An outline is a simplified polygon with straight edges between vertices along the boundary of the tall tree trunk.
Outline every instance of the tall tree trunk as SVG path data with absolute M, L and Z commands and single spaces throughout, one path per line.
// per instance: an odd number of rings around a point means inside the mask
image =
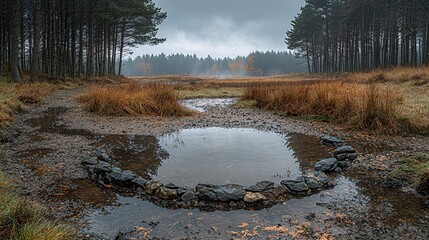
M 32 56 L 31 63 L 31 76 L 30 80 L 33 82 L 37 81 L 38 70 L 39 68 L 38 64 L 39 56 L 40 35 L 40 14 L 41 8 L 40 10 L 41 4 L 41 0 L 35 0 L 34 23 L 34 43 Z
M 118 75 L 120 76 L 122 73 L 122 60 L 124 47 L 125 41 L 125 30 L 126 26 L 125 19 L 122 24 L 121 33 L 120 51 L 119 58 L 119 66 Z
M 19 2 L 17 1 L 12 1 L 12 17 L 11 48 L 10 66 L 11 76 L 11 80 L 14 82 L 19 82 L 21 79 L 18 66 L 19 62 L 19 43 L 18 39 L 19 31 Z

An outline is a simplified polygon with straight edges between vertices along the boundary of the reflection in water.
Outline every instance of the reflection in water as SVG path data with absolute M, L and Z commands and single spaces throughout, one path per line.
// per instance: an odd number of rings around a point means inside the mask
M 290 139 L 296 140 L 294 136 L 290 138 L 280 134 L 252 129 L 244 129 L 206 128 L 204 129 L 188 129 L 164 135 L 158 138 L 160 148 L 168 152 L 168 156 L 163 161 L 156 174 L 151 176 L 164 182 L 172 182 L 176 184 L 192 186 L 198 183 L 207 183 L 218 184 L 233 183 L 245 185 L 250 185 L 258 181 L 266 180 L 279 181 L 279 178 L 294 178 L 301 174 L 302 170 L 312 168 L 311 164 L 307 164 L 303 167 L 301 163 L 307 161 L 313 161 L 317 158 L 322 159 L 330 154 L 315 137 L 309 137 L 302 141 L 303 146 L 313 145 L 313 158 L 309 158 L 300 151 L 295 154 L 295 149 L 301 146 L 286 147 Z M 127 168 L 128 169 L 141 172 L 141 169 Z M 138 167 L 137 164 L 129 167 Z
M 157 174 L 158 170 L 162 164 L 163 159 L 168 159 L 169 155 L 159 144 L 159 140 L 153 136 L 136 136 L 114 135 L 106 135 L 101 138 L 97 145 L 106 149 L 120 168 L 132 170 L 141 176 L 150 179 Z

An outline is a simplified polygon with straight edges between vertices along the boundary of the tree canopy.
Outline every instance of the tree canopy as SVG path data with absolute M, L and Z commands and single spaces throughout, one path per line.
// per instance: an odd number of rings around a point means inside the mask
M 122 59 L 129 48 L 144 44 L 155 45 L 166 40 L 156 37 L 158 30 L 157 26 L 166 18 L 166 14 L 150 0 L 6 0 L 0 2 L 0 71 L 0 75 L 10 75 L 14 81 L 18 81 L 26 71 L 31 71 L 32 80 L 36 80 L 40 74 L 53 79 L 85 76 L 87 77 L 121 73 Z
M 286 33 L 286 42 L 289 48 L 299 56 L 306 58 L 307 66 L 310 72 L 329 72 L 362 71 L 373 69 L 400 66 L 416 66 L 429 64 L 429 0 L 367 0 L 363 1 L 353 0 L 306 0 L 306 4 L 292 22 L 292 29 Z

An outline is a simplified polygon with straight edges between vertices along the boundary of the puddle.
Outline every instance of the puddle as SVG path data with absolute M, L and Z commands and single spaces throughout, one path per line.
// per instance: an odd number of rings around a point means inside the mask
M 237 102 L 237 99 L 233 98 L 199 98 L 197 99 L 188 99 L 184 100 L 181 102 L 183 106 L 189 109 L 199 112 L 205 112 L 209 109 L 215 107 L 220 107 L 224 108 L 229 106 L 232 105 Z
M 101 142 L 105 144 L 113 159 L 117 161 L 118 166 L 123 169 L 131 170 L 147 178 L 159 180 L 165 183 L 172 183 L 182 186 L 194 186 L 199 183 L 223 184 L 231 183 L 249 186 L 259 181 L 268 180 L 278 182 L 282 179 L 293 179 L 301 175 L 303 171 L 312 169 L 315 162 L 330 155 L 329 148 L 321 144 L 319 138 L 297 134 L 287 135 L 249 129 L 204 128 L 206 129 L 188 129 L 164 135 L 157 138 L 152 136 L 106 136 Z

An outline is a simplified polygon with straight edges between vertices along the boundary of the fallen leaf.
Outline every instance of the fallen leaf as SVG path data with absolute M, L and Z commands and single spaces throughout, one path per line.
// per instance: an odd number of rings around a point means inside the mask
M 323 234 L 320 238 L 320 240 L 334 240 L 334 237 L 332 235 L 328 234 Z
M 240 228 L 246 228 L 249 224 L 245 222 L 243 222 L 237 227 Z
M 264 227 L 264 231 L 273 231 L 283 233 L 288 232 L 288 228 L 281 226 L 271 226 L 267 227 Z
M 136 231 L 144 237 L 149 237 L 150 235 L 150 230 L 145 228 L 141 226 L 135 226 Z

